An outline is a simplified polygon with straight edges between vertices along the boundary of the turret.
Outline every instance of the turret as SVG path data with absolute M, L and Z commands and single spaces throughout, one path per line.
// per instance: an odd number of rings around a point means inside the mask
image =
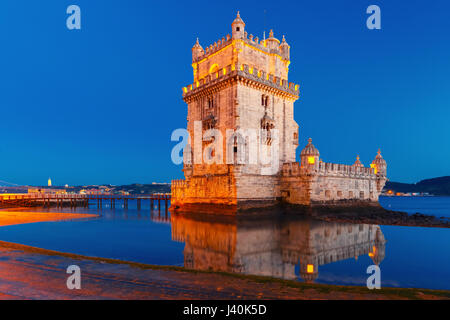
M 283 36 L 282 41 L 280 47 L 280 53 L 283 59 L 288 60 L 289 62 L 290 58 L 290 47 L 286 41 L 284 35 Z
M 370 166 L 374 171 L 377 177 L 376 180 L 377 190 L 380 194 L 384 187 L 387 180 L 387 164 L 386 162 L 381 155 L 381 151 L 379 150 L 378 149 L 378 153 Z
M 233 21 L 232 26 L 232 39 L 242 39 L 244 38 L 245 28 L 245 24 L 243 20 L 242 20 L 238 10 L 236 19 Z
M 312 139 L 310 138 L 309 137 L 308 143 L 305 147 L 301 152 L 300 156 L 301 160 L 301 167 L 311 169 L 317 168 L 319 162 L 319 158 L 320 154 L 319 152 L 312 143 Z
M 195 44 L 192 49 L 192 60 L 193 62 L 197 60 L 198 58 L 204 54 L 204 51 L 202 47 L 199 43 L 199 39 L 197 37 L 197 40 Z
M 359 155 L 357 155 L 355 163 L 352 165 L 355 167 L 363 167 L 365 166 L 361 163 Z
M 267 48 L 271 51 L 274 50 L 272 51 L 278 52 L 279 51 L 280 41 L 274 37 L 274 35 L 273 30 L 270 30 L 269 37 L 270 38 L 266 39 L 266 44 Z
M 378 175 L 379 176 L 386 177 L 387 175 L 387 165 L 386 161 L 382 157 L 380 149 L 379 149 L 377 154 L 370 167 L 374 169 L 374 173 Z

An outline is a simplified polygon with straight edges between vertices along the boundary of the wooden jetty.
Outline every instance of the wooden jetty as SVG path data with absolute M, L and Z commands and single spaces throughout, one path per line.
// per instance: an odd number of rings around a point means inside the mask
M 136 201 L 137 209 L 141 210 L 142 203 L 145 201 L 149 202 L 151 210 L 156 209 L 161 210 L 161 206 L 162 202 L 166 211 L 169 206 L 171 195 L 167 194 L 132 195 L 120 195 L 98 194 L 81 195 L 79 194 L 0 194 L 0 208 L 13 207 L 42 207 L 46 208 L 55 207 L 70 207 L 74 208 L 79 207 L 84 207 L 86 208 L 92 205 L 97 205 L 97 208 L 102 208 L 104 204 L 110 204 L 110 208 L 115 208 L 117 202 L 122 201 L 124 209 L 128 209 L 129 203 L 131 201 Z

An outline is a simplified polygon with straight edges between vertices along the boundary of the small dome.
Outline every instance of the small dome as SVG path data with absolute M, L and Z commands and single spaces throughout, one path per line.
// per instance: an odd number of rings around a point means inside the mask
M 198 49 L 203 50 L 202 46 L 199 44 L 199 39 L 197 38 L 196 42 L 193 47 L 193 49 Z
M 378 166 L 384 166 L 382 165 L 386 166 L 386 162 L 383 158 L 381 154 L 381 152 L 379 148 L 378 153 L 375 158 L 372 162 L 372 164 L 374 164 Z
M 319 152 L 312 143 L 312 139 L 310 138 L 309 137 L 308 143 L 305 147 L 301 152 L 301 156 L 319 156 L 320 154 Z
M 363 167 L 365 166 L 361 163 L 359 155 L 358 154 L 355 162 L 353 165 L 353 166 L 358 167 Z
M 285 46 L 289 47 L 289 46 L 285 39 L 285 36 L 283 35 L 282 41 L 280 45 L 281 46 Z
M 269 38 L 266 39 L 266 41 L 273 41 L 278 43 L 279 45 L 280 41 L 276 38 L 275 39 L 274 34 L 273 30 L 270 30 L 269 34 Z
M 237 12 L 237 16 L 233 22 L 232 25 L 237 24 L 243 24 L 245 27 L 245 24 L 243 20 L 241 19 L 239 11 Z
M 305 283 L 309 284 L 313 284 L 318 277 L 318 273 L 312 273 L 300 272 L 300 276 L 303 280 Z

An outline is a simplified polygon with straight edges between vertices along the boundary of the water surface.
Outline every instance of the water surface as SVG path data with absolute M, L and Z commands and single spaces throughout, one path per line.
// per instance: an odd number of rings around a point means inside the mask
M 195 269 L 223 271 L 261 275 L 331 284 L 365 285 L 367 277 L 366 270 L 369 265 L 380 264 L 382 286 L 418 287 L 450 290 L 450 229 L 369 225 L 318 221 L 299 216 L 285 216 L 249 218 L 232 218 L 191 215 L 171 215 L 165 211 L 151 210 L 144 203 L 140 212 L 130 204 L 129 210 L 124 210 L 118 203 L 116 209 L 102 208 L 77 209 L 76 212 L 99 213 L 99 218 L 54 222 L 46 222 L 0 227 L 0 240 L 14 242 L 48 249 L 85 255 L 126 260 L 152 264 L 184 266 Z M 450 218 L 450 198 L 440 197 L 381 197 L 380 202 L 384 208 L 412 213 L 419 212 Z M 63 211 L 73 212 L 70 208 Z

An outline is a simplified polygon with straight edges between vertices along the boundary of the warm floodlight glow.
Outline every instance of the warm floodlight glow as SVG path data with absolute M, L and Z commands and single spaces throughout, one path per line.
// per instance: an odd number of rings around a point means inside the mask
M 314 164 L 315 162 L 315 157 L 313 156 L 309 156 L 308 159 L 308 163 L 310 164 Z
M 370 164 L 370 167 L 374 169 L 374 174 L 377 174 L 377 169 L 376 164 Z
M 218 71 L 219 69 L 219 68 L 218 64 L 214 64 L 210 67 L 209 72 L 210 74 Z
M 377 247 L 373 246 L 372 250 L 373 251 L 368 253 L 369 257 L 374 257 L 376 253 L 376 248 Z
M 314 271 L 314 265 L 310 264 L 308 264 L 307 267 L 307 273 L 313 273 Z

